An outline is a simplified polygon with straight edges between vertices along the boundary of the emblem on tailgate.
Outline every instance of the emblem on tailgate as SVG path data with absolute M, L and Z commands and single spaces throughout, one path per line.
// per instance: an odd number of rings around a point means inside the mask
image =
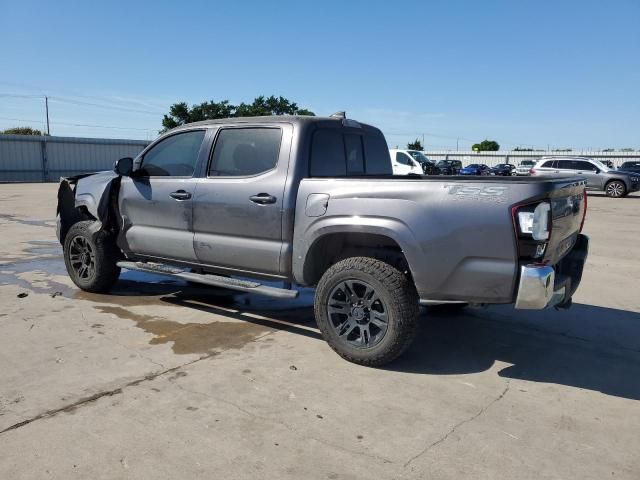
M 501 203 L 506 201 L 504 194 L 510 188 L 507 186 L 475 186 L 455 184 L 450 184 L 443 186 L 449 189 L 448 194 L 453 196 L 453 199 L 460 200 L 486 201 L 498 203 Z

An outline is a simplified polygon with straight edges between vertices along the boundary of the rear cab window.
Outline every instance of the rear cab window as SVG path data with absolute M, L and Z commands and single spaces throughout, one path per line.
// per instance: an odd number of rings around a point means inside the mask
M 380 175 L 391 175 L 392 171 L 388 148 L 383 136 L 379 131 L 363 127 L 362 129 L 332 128 L 319 128 L 312 133 L 310 158 L 310 177 L 334 177 Z

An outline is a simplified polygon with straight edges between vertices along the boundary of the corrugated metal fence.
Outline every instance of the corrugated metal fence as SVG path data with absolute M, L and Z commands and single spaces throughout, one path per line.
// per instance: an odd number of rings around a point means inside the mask
M 35 182 L 58 181 L 60 177 L 111 169 L 116 159 L 126 157 L 134 157 L 150 142 L 138 140 L 104 139 L 45 136 L 7 135 L 1 134 L 0 139 L 0 182 Z
M 436 161 L 448 159 L 451 160 L 461 160 L 464 166 L 475 163 L 494 166 L 500 163 L 509 163 L 517 165 L 523 160 L 536 160 L 544 156 L 579 156 L 602 160 L 611 160 L 616 168 L 626 161 L 640 161 L 640 152 L 626 152 L 616 151 L 612 152 L 566 151 L 507 151 L 485 152 L 463 151 L 425 151 L 424 154 L 432 160 Z
M 43 136 L 7 135 L 0 134 L 0 182 L 31 182 L 58 181 L 60 177 L 111 169 L 115 160 L 125 157 L 134 157 L 150 142 L 139 140 L 107 139 Z M 450 159 L 461 160 L 465 166 L 472 163 L 482 163 L 493 166 L 499 163 L 509 163 L 518 164 L 525 159 L 535 159 L 550 155 L 577 156 L 611 160 L 616 167 L 625 161 L 640 160 L 640 152 L 529 152 L 509 151 L 487 152 L 459 151 L 426 151 L 426 155 L 433 160 Z

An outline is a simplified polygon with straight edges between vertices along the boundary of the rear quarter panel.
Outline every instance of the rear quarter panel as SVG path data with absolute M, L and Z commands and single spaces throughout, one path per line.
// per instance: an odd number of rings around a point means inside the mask
M 488 303 L 512 303 L 517 278 L 518 256 L 511 211 L 512 205 L 547 196 L 553 182 L 526 178 L 471 177 L 464 179 L 453 177 L 424 178 L 418 179 L 305 179 L 300 183 L 296 212 L 292 263 L 294 278 L 304 285 L 304 264 L 308 250 L 318 238 L 328 233 L 339 232 L 375 233 L 385 235 L 396 241 L 403 251 L 408 262 L 418 293 L 422 299 L 474 301 Z M 318 217 L 307 216 L 305 205 L 310 194 L 329 194 L 326 213 Z

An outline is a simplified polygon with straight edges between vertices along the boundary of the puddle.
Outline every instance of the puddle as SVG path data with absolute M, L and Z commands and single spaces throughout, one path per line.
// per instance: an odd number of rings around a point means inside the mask
M 134 321 L 139 328 L 155 336 L 149 343 L 155 345 L 173 342 L 172 349 L 175 354 L 209 354 L 231 349 L 238 349 L 262 335 L 274 331 L 274 329 L 253 323 L 243 322 L 222 322 L 216 321 L 204 324 L 200 323 L 184 323 L 174 322 L 160 317 L 134 313 L 124 308 L 115 306 L 94 306 L 100 312 L 113 314 L 121 318 Z
M 136 326 L 154 335 L 149 344 L 156 345 L 171 342 L 174 354 L 209 354 L 230 349 L 240 348 L 260 336 L 278 330 L 283 330 L 314 338 L 320 338 L 319 332 L 308 328 L 314 326 L 313 289 L 302 289 L 299 298 L 292 300 L 275 299 L 247 293 L 237 293 L 227 290 L 189 284 L 182 280 L 151 273 L 122 270 L 119 280 L 108 294 L 92 294 L 53 280 L 52 276 L 67 275 L 59 244 L 54 241 L 32 241 L 29 251 L 41 253 L 40 257 L 17 260 L 0 266 L 0 284 L 12 284 L 34 293 L 60 294 L 68 298 L 93 302 L 96 310 L 135 322 Z M 163 317 L 132 312 L 130 307 L 163 305 L 194 309 L 210 315 L 217 315 L 240 321 L 213 321 L 209 323 L 179 323 Z M 273 282 L 274 287 L 282 284 Z
M 24 225 L 37 226 L 52 228 L 55 228 L 56 224 L 56 220 L 44 220 L 26 219 L 22 218 L 9 214 L 0 214 L 0 220 L 5 220 L 17 223 Z
M 60 291 L 64 296 L 71 297 L 75 291 L 75 289 L 65 284 L 52 280 L 49 276 L 56 275 L 67 275 L 66 269 L 63 260 L 57 257 L 52 258 L 40 258 L 36 259 L 20 260 L 0 265 L 0 285 L 16 285 L 22 288 L 38 293 L 53 294 Z M 26 273 L 33 274 L 31 279 L 20 278 L 21 275 Z

